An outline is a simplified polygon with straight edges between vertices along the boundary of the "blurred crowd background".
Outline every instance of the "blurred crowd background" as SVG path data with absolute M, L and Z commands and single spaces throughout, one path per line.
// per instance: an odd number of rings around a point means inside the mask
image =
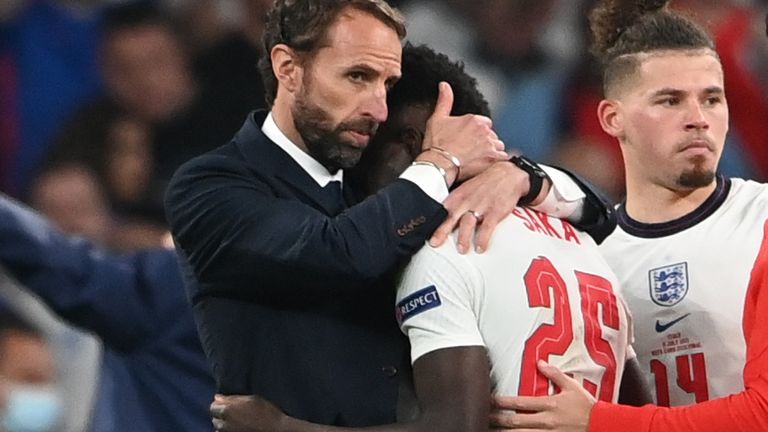
M 262 24 L 271 0 L 158 0 L 154 2 L 117 0 L 3 0 L 0 4 L 1 43 L 0 52 L 0 190 L 27 202 L 54 220 L 63 230 L 86 235 L 99 243 L 121 250 L 163 244 L 165 232 L 162 198 L 166 182 L 180 162 L 222 144 L 236 132 L 250 110 L 265 107 L 257 69 Z M 622 197 L 623 173 L 618 145 L 601 131 L 594 110 L 601 95 L 599 69 L 588 52 L 589 39 L 586 16 L 593 0 L 403 0 L 395 2 L 409 19 L 409 42 L 425 43 L 466 64 L 490 102 L 496 130 L 510 151 L 523 153 L 536 160 L 567 167 L 591 179 L 617 200 Z M 673 0 L 673 6 L 687 10 L 715 34 L 726 73 L 727 89 L 731 105 L 732 130 L 721 170 L 726 174 L 768 180 L 768 44 L 765 39 L 764 0 Z
M 119 0 L 0 0 L 0 191 L 32 205 L 64 232 L 85 236 L 96 244 L 121 252 L 150 247 L 169 247 L 162 206 L 164 188 L 174 170 L 185 160 L 225 143 L 239 128 L 248 112 L 265 106 L 256 64 L 260 56 L 260 34 L 271 0 L 158 0 L 154 2 Z M 601 131 L 595 112 L 601 96 L 599 67 L 588 52 L 589 36 L 586 17 L 593 0 L 392 0 L 408 17 L 408 41 L 427 44 L 457 60 L 462 60 L 489 100 L 496 130 L 510 152 L 520 152 L 540 162 L 563 166 L 587 177 L 618 201 L 623 196 L 623 169 L 618 145 Z M 672 6 L 687 11 L 715 35 L 723 65 L 731 116 L 731 130 L 721 165 L 722 173 L 765 181 L 768 177 L 768 48 L 765 18 L 768 0 L 672 0 Z M 0 279 L 0 300 L 23 310 L 45 332 L 49 346 L 23 355 L 39 359 L 35 379 L 70 383 L 70 406 L 88 406 L 98 355 L 98 343 L 54 322 L 28 300 L 17 300 L 21 293 L 5 288 L 13 282 Z M 4 331 L 0 327 L 0 378 L 6 373 L 3 362 L 11 358 Z M 66 430 L 82 430 L 83 413 L 72 407 Z

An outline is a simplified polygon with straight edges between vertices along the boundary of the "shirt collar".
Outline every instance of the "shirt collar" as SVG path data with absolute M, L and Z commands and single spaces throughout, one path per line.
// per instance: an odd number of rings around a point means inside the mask
M 262 127 L 262 132 L 271 140 L 282 149 L 302 167 L 321 187 L 325 187 L 330 181 L 338 181 L 343 184 L 343 170 L 338 170 L 336 174 L 332 174 L 322 165 L 308 154 L 302 150 L 287 137 L 279 128 L 275 122 L 271 110 L 265 120 Z

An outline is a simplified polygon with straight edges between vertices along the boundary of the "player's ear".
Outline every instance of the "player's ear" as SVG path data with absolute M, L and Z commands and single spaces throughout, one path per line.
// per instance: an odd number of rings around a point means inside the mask
M 623 136 L 624 124 L 624 118 L 622 113 L 621 104 L 619 101 L 611 99 L 603 99 L 598 106 L 597 114 L 602 128 L 605 132 L 614 137 L 619 138 Z
M 273 48 L 270 54 L 271 56 L 273 72 L 279 84 L 279 87 L 283 88 L 290 93 L 294 93 L 300 86 L 303 70 L 298 54 L 290 47 L 284 44 L 276 44 Z

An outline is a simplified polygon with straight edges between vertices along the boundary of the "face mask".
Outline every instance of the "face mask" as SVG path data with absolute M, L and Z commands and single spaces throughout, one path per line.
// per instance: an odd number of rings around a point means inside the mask
M 8 393 L 6 410 L 0 419 L 0 429 L 9 432 L 48 432 L 54 430 L 61 410 L 61 403 L 56 393 L 51 387 L 44 386 L 14 385 Z

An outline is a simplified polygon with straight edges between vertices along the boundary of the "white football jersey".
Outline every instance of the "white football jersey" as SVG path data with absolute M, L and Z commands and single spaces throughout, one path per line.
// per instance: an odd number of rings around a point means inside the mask
M 632 220 L 619 208 L 619 228 L 599 247 L 619 278 L 623 294 L 633 316 L 635 336 L 634 348 L 643 371 L 659 405 L 668 406 L 685 405 L 721 397 L 744 390 L 742 374 L 745 363 L 746 348 L 742 327 L 744 304 L 751 271 L 761 243 L 763 226 L 768 216 L 768 186 L 754 182 L 719 177 L 716 191 L 697 210 L 677 220 L 659 224 L 645 224 Z
M 466 346 L 484 346 L 489 354 L 494 393 L 504 395 L 551 395 L 554 390 L 546 378 L 537 371 L 536 362 L 543 359 L 572 375 L 601 400 L 613 401 L 617 399 L 620 380 L 630 347 L 631 333 L 630 317 L 617 289 L 616 278 L 591 238 L 568 223 L 525 208 L 518 208 L 497 227 L 490 248 L 483 254 L 460 255 L 455 249 L 455 239 L 438 248 L 424 247 L 413 259 L 405 271 L 398 291 L 396 312 L 402 329 L 411 341 L 413 362 L 425 354 L 438 349 Z

